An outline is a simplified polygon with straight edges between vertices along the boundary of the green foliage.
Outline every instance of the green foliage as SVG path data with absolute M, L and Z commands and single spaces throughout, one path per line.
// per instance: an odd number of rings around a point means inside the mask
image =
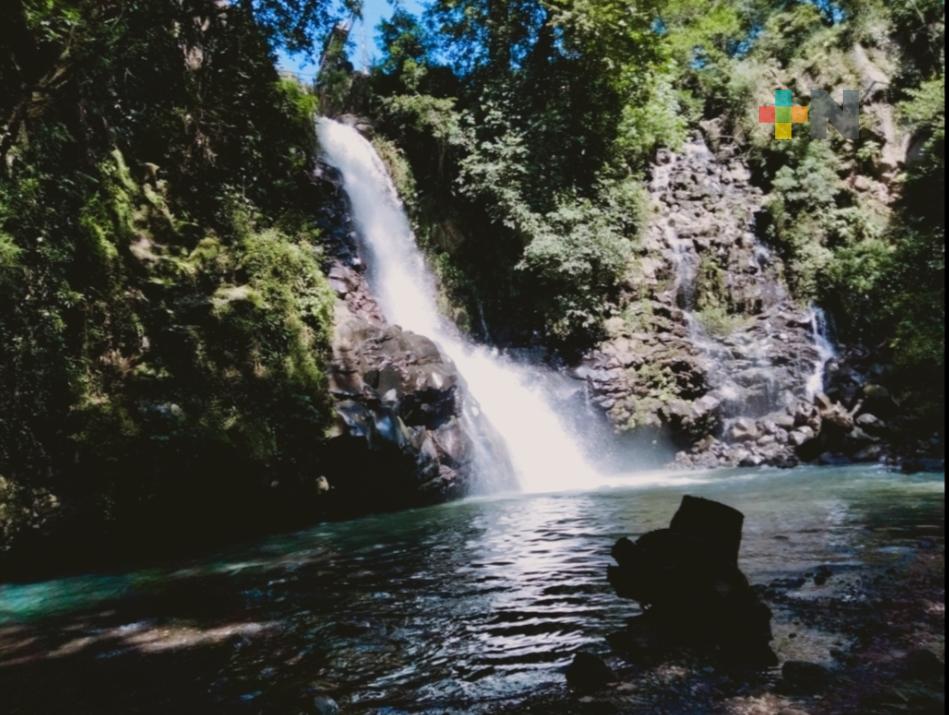
M 463 147 L 471 140 L 465 124 L 466 116 L 455 109 L 456 99 L 449 97 L 438 97 L 422 94 L 413 95 L 398 95 L 382 98 L 382 105 L 385 112 L 405 130 L 409 129 L 435 140 L 443 151 L 449 147 Z
M 711 258 L 704 258 L 700 264 L 695 280 L 695 290 L 696 316 L 705 331 L 714 336 L 724 337 L 747 324 L 749 317 L 741 313 L 739 307 L 731 304 L 728 291 L 726 270 Z
M 379 28 L 379 42 L 387 50 L 380 68 L 385 74 L 397 74 L 405 77 L 406 85 L 415 90 L 425 71 L 424 60 L 427 50 L 424 32 L 414 16 L 398 6 L 390 19 L 381 21 Z
M 944 204 L 932 198 L 944 194 L 944 79 L 941 75 L 907 91 L 908 98 L 898 106 L 901 117 L 915 135 L 915 149 L 911 151 L 902 195 L 888 229 L 880 237 L 853 244 L 837 254 L 827 293 L 830 300 L 840 305 L 841 322 L 847 334 L 871 342 L 881 342 L 891 349 L 895 365 L 903 370 L 911 384 L 941 384 L 945 345 L 944 324 L 945 279 Z
M 642 169 L 655 147 L 680 141 L 685 124 L 678 93 L 670 82 L 671 65 L 651 22 L 655 8 L 626 0 L 606 2 L 525 0 L 496 4 L 478 0 L 433 2 L 422 25 L 402 12 L 380 28 L 384 54 L 373 75 L 377 127 L 398 143 L 411 166 L 417 195 L 410 201 L 418 233 L 443 277 L 452 276 L 452 303 L 465 315 L 485 314 L 489 324 L 504 323 L 505 339 L 521 342 L 541 333 L 557 344 L 578 347 L 600 331 L 601 318 L 609 311 L 641 215 L 636 200 L 617 207 L 619 192 L 636 193 L 637 182 L 629 171 Z M 570 282 L 569 271 L 581 271 Z
M 696 316 L 702 327 L 708 334 L 719 337 L 726 337 L 747 324 L 749 318 L 741 314 L 729 312 L 722 304 L 711 304 L 698 310 Z
M 825 270 L 833 258 L 832 247 L 852 244 L 858 237 L 873 230 L 865 224 L 865 213 L 844 206 L 850 199 L 838 174 L 841 170 L 839 160 L 827 142 L 798 140 L 787 158 L 787 162 L 776 173 L 772 183 L 772 193 L 767 206 L 770 219 L 768 230 L 771 239 L 785 259 L 789 270 L 787 277 L 792 289 L 799 297 L 809 300 L 816 298 Z
M 0 31 L 0 107 L 8 118 L 29 107 L 4 139 L 4 171 L 0 178 L 0 385 L 7 397 L 0 405 L 0 470 L 24 494 L 55 494 L 95 518 L 130 520 L 172 507 L 201 514 L 208 503 L 233 504 L 264 493 L 271 480 L 309 477 L 318 465 L 320 441 L 329 417 L 326 373 L 334 298 L 321 271 L 320 238 L 311 218 L 319 203 L 308 177 L 315 150 L 315 97 L 298 83 L 277 77 L 268 48 L 275 37 L 260 31 L 271 22 L 287 22 L 308 3 L 258 2 L 226 7 L 211 3 L 171 4 L 146 0 L 116 14 L 113 3 L 24 3 L 17 38 Z M 32 75 L 19 73 L 25 56 L 33 56 Z M 22 86 L 37 81 L 24 106 Z M 249 5 L 262 23 L 251 22 Z
M 944 0 L 894 0 L 887 3 L 891 25 L 891 34 L 900 46 L 903 59 L 901 70 L 900 83 L 905 86 L 912 86 L 931 79 L 935 74 L 944 73 L 945 58 L 944 54 L 945 40 L 945 7 Z
M 260 345 L 260 350 L 249 350 L 250 354 L 267 351 L 270 365 L 263 366 L 277 375 L 292 388 L 318 396 L 325 383 L 321 362 L 325 359 L 332 321 L 333 295 L 321 272 L 311 243 L 296 245 L 288 237 L 273 228 L 244 239 L 238 261 L 239 270 L 246 274 L 250 289 L 262 299 L 255 307 L 260 313 L 249 320 L 247 326 L 252 332 L 247 336 Z
M 944 73 L 908 92 L 908 99 L 897 106 L 902 119 L 913 131 L 915 141 L 910 151 L 904 202 L 905 209 L 910 219 L 922 224 L 935 225 L 945 225 L 945 207 L 943 201 L 933 201 L 931 197 L 943 195 L 945 191 L 945 100 Z
M 639 163 L 661 146 L 677 148 L 684 139 L 689 113 L 683 110 L 683 105 L 687 100 L 675 91 L 668 77 L 658 77 L 655 83 L 650 89 L 648 102 L 624 104 L 617 130 L 616 148 L 620 155 L 630 158 L 631 163 Z
M 658 415 L 663 408 L 677 399 L 676 379 L 668 366 L 650 362 L 645 362 L 639 366 L 628 370 L 627 375 L 630 383 L 637 386 L 637 391 L 644 394 L 634 401 L 633 411 L 623 429 L 632 431 L 643 428 L 661 428 L 661 421 Z
M 19 257 L 22 251 L 15 242 L 11 235 L 4 233 L 0 233 L 0 283 L 9 280 L 14 280 L 15 273 L 19 266 Z
M 547 334 L 557 342 L 568 343 L 585 335 L 598 333 L 610 307 L 606 300 L 614 296 L 631 254 L 631 218 L 620 211 L 610 212 L 585 199 L 573 199 L 564 202 L 531 226 L 531 238 L 518 265 L 519 269 L 529 274 L 534 289 L 543 299 L 539 309 Z
M 336 2 L 332 0 L 240 0 L 235 3 L 260 29 L 265 37 L 275 45 L 280 44 L 291 50 L 310 51 L 323 34 L 342 18 L 360 15 L 363 0 L 340 0 Z

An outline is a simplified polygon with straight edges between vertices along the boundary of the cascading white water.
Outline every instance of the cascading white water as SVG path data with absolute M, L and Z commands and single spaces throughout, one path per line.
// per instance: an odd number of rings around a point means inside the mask
M 586 461 L 575 437 L 571 435 L 543 395 L 536 379 L 540 366 L 523 367 L 487 348 L 471 344 L 437 310 L 435 281 L 415 241 L 414 235 L 386 168 L 372 146 L 354 127 L 321 117 L 316 126 L 326 161 L 340 171 L 352 208 L 353 218 L 366 259 L 370 285 L 387 320 L 413 332 L 430 337 L 453 360 L 482 411 L 504 442 L 521 488 L 526 491 L 549 491 L 591 487 L 599 481 L 595 470 Z
M 827 320 L 823 310 L 815 306 L 811 308 L 811 325 L 814 344 L 817 355 L 814 365 L 814 370 L 808 380 L 806 387 L 806 394 L 810 400 L 817 394 L 823 391 L 825 370 L 827 362 L 836 357 L 836 352 L 828 336 Z

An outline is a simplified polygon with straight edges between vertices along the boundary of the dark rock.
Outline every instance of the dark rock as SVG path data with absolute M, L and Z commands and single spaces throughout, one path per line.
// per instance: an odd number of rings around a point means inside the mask
M 803 586 L 806 582 L 805 578 L 801 577 L 788 577 L 773 580 L 769 585 L 769 588 L 780 590 L 793 590 L 798 589 Z
M 594 692 L 603 688 L 610 683 L 615 681 L 616 677 L 614 673 L 601 658 L 593 654 L 580 652 L 575 655 L 573 660 L 566 670 L 566 679 L 569 685 L 574 689 L 581 692 Z
M 736 566 L 741 542 L 744 516 L 741 512 L 724 504 L 703 498 L 685 495 L 670 524 L 671 530 L 698 540 L 703 540 L 708 550 L 719 560 Z
M 879 418 L 868 412 L 863 412 L 855 420 L 857 426 L 869 434 L 874 435 L 878 435 L 886 430 L 886 424 Z
M 464 494 L 473 478 L 476 440 L 488 446 L 500 444 L 483 418 L 462 418 L 466 402 L 471 399 L 454 364 L 427 338 L 353 313 L 339 303 L 330 368 L 330 393 L 334 398 L 336 425 L 327 442 L 326 476 L 333 489 L 327 496 L 345 512 L 350 502 L 354 511 L 411 506 L 441 501 Z M 513 484 L 513 470 L 501 468 L 495 476 L 499 488 Z M 498 465 L 506 465 L 506 455 L 496 454 Z
M 819 464 L 830 466 L 838 466 L 848 464 L 850 463 L 850 459 L 844 454 L 833 452 L 825 452 L 820 454 L 817 460 Z
M 792 445 L 796 447 L 801 447 L 805 445 L 815 438 L 814 430 L 809 426 L 805 424 L 796 428 L 789 433 L 789 440 Z
M 834 409 L 835 403 L 826 393 L 818 392 L 814 397 L 814 403 L 821 413 L 830 411 Z
M 870 435 L 858 426 L 855 426 L 846 436 L 844 444 L 848 451 L 852 453 L 857 451 L 871 444 L 878 442 L 877 438 Z
M 312 711 L 315 715 L 338 715 L 341 711 L 339 705 L 330 697 L 321 695 L 314 698 Z
M 860 398 L 862 388 L 866 378 L 864 374 L 848 361 L 832 360 L 825 369 L 825 381 L 826 393 L 830 400 L 848 406 L 853 406 Z
M 840 404 L 833 404 L 832 406 L 820 409 L 822 435 L 829 435 L 832 437 L 838 435 L 845 435 L 853 429 L 854 423 L 853 418 L 847 410 Z
M 816 355 L 811 315 L 795 304 L 784 284 L 782 260 L 756 238 L 764 216 L 761 190 L 752 184 L 750 169 L 728 152 L 735 148 L 717 144 L 712 134 L 696 134 L 678 151 L 658 154 L 649 185 L 656 213 L 644 236 L 638 259 L 625 280 L 622 311 L 606 322 L 606 338 L 583 358 L 588 377 L 613 367 L 607 379 L 588 379 L 594 403 L 603 408 L 618 431 L 636 431 L 645 436 L 665 432 L 678 452 L 677 463 L 693 467 L 745 464 L 794 464 L 798 457 L 779 434 L 794 426 L 797 416 L 784 408 L 795 399 L 804 402 Z M 726 307 L 735 324 L 720 332 L 705 326 L 696 308 L 706 303 Z M 783 448 L 762 450 L 719 449 L 720 442 L 756 442 L 765 431 Z M 817 427 L 816 411 L 809 404 L 800 424 Z M 723 419 L 743 419 L 722 431 Z M 769 424 L 764 429 L 754 421 L 767 415 Z
M 722 400 L 710 392 L 697 400 L 692 405 L 692 412 L 690 419 L 694 431 L 694 426 L 701 426 L 700 432 L 709 435 L 716 430 L 720 420 Z
M 820 692 L 827 687 L 831 679 L 831 672 L 826 668 L 818 664 L 804 661 L 791 660 L 784 663 L 781 670 L 782 678 L 779 684 L 779 689 L 783 692 L 790 694 L 812 694 Z
M 940 458 L 914 457 L 906 457 L 901 461 L 900 466 L 901 471 L 905 473 L 930 472 L 937 472 L 944 471 L 945 467 L 944 459 Z
M 833 573 L 831 568 L 826 565 L 821 565 L 816 570 L 813 579 L 815 585 L 820 586 L 824 584 L 829 580 Z
M 617 565 L 608 568 L 608 578 L 619 596 L 639 601 L 648 610 L 635 622 L 636 632 L 625 634 L 627 650 L 631 643 L 641 648 L 657 643 L 672 644 L 710 649 L 725 661 L 765 667 L 777 662 L 769 645 L 771 612 L 760 600 L 737 565 L 743 517 L 737 510 L 714 501 L 686 496 L 668 528 L 646 533 L 635 542 L 622 538 L 614 545 L 612 553 Z
M 795 417 L 789 413 L 785 412 L 775 415 L 772 419 L 773 424 L 777 427 L 784 430 L 791 430 L 795 425 Z
M 945 669 L 945 665 L 935 654 L 928 650 L 924 649 L 917 649 L 908 653 L 903 660 L 903 668 L 907 676 L 915 679 L 924 680 L 937 679 L 944 674 Z
M 739 418 L 734 421 L 729 430 L 729 438 L 734 441 L 751 441 L 757 439 L 759 432 L 757 426 L 753 420 L 746 418 Z
M 878 444 L 871 444 L 858 450 L 851 455 L 851 458 L 856 462 L 868 462 L 879 461 L 884 454 L 884 451 L 882 446 Z
M 893 399 L 889 391 L 881 385 L 873 383 L 864 384 L 861 391 L 862 403 L 862 410 L 887 419 L 897 414 L 898 408 Z

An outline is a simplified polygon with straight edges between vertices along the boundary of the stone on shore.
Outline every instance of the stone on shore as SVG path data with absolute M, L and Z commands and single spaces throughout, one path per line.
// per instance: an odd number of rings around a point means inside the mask
M 610 683 L 616 680 L 615 674 L 601 658 L 593 654 L 580 652 L 575 655 L 573 660 L 566 670 L 566 680 L 571 687 L 579 692 L 594 692 L 603 688 Z

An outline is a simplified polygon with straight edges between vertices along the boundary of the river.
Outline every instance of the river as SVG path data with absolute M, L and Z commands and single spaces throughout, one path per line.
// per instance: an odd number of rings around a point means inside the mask
M 754 584 L 785 583 L 826 564 L 835 575 L 822 587 L 807 581 L 783 594 L 802 599 L 849 598 L 846 583 L 881 573 L 900 579 L 918 554 L 943 551 L 944 487 L 943 474 L 904 475 L 872 467 L 804 467 L 792 470 L 742 470 L 701 473 L 652 473 L 592 490 L 483 497 L 432 507 L 326 524 L 182 561 L 125 573 L 95 573 L 42 582 L 0 585 L 0 684 L 5 712 L 305 712 L 316 693 L 331 695 L 348 712 L 516 712 L 536 697 L 566 698 L 563 669 L 577 650 L 608 651 L 604 638 L 638 610 L 612 593 L 604 577 L 614 539 L 666 526 L 684 492 L 717 499 L 744 511 L 746 518 L 740 565 Z M 826 663 L 854 634 L 796 624 L 798 614 L 776 607 L 773 644 L 781 659 L 800 658 Z

